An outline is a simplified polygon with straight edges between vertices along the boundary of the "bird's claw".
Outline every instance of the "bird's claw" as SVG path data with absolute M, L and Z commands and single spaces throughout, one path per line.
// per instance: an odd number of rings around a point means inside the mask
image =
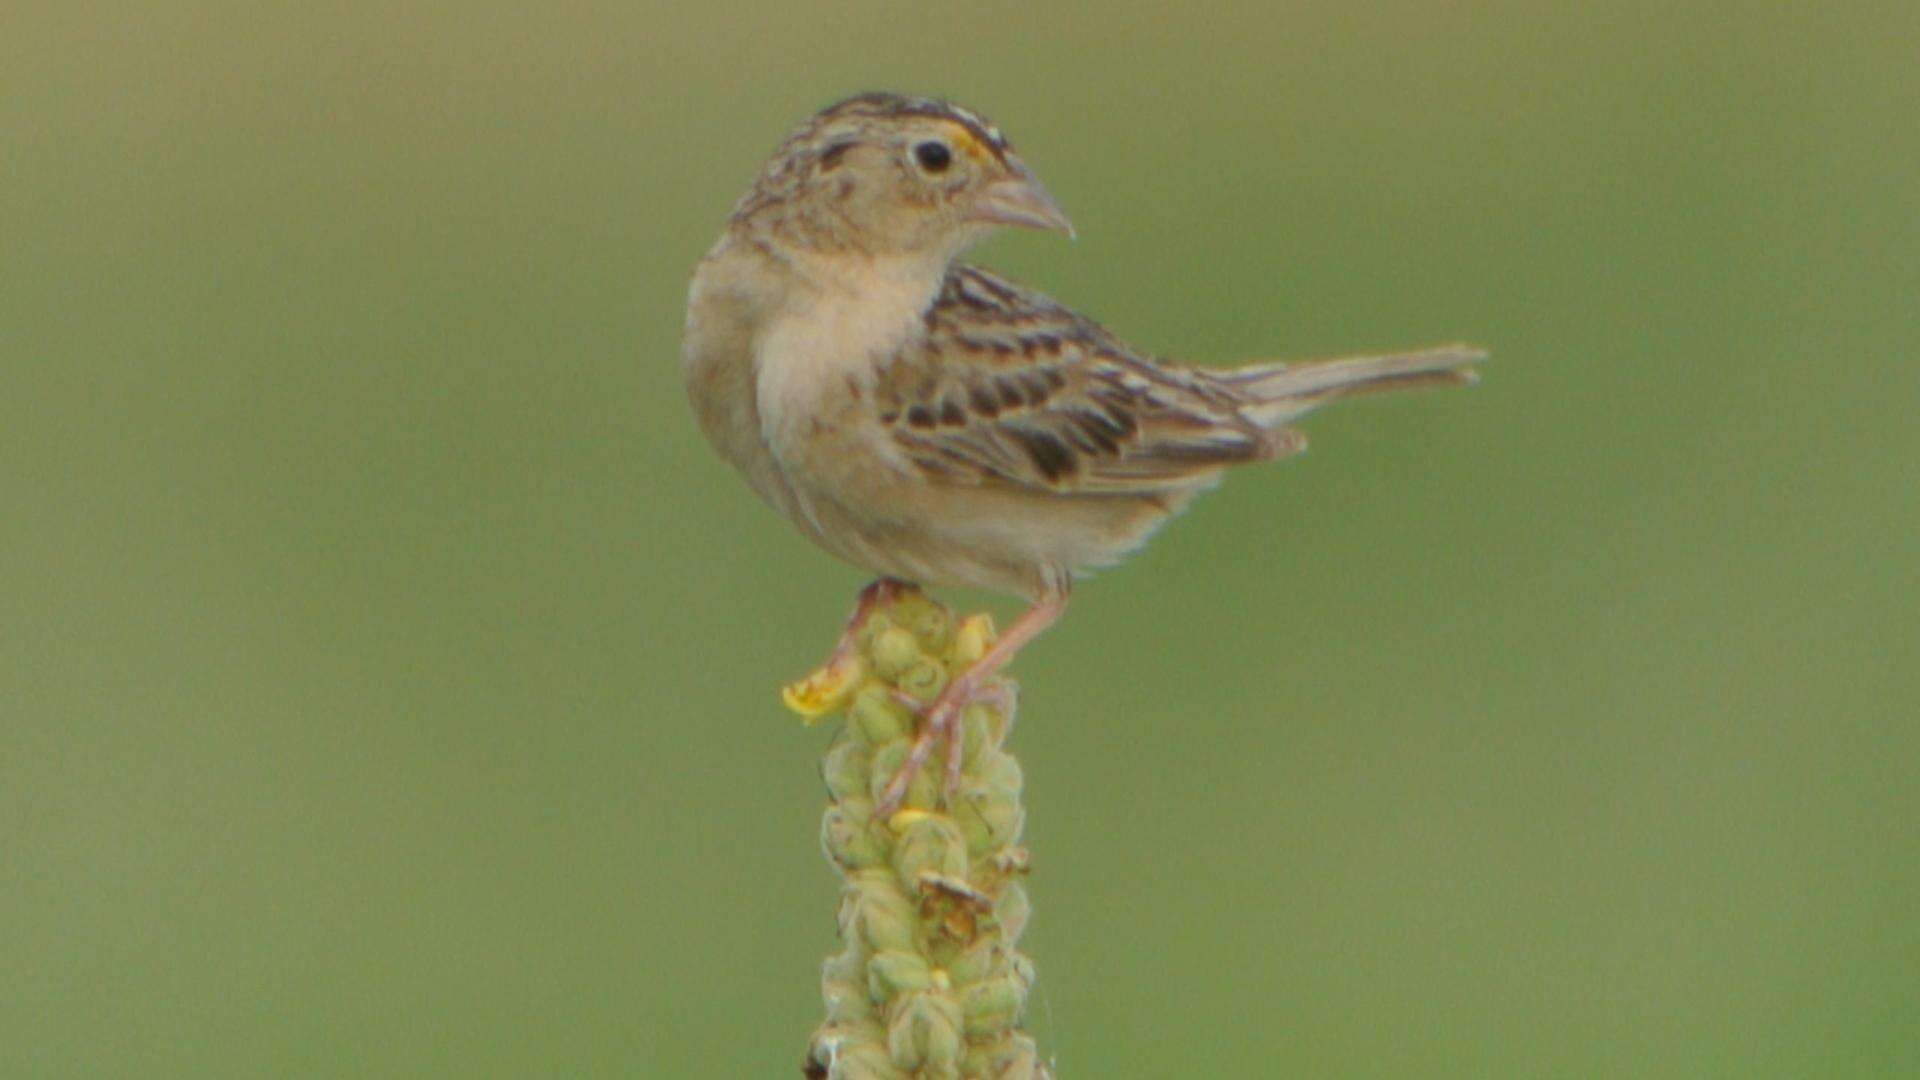
M 947 751 L 942 800 L 950 806 L 959 791 L 963 730 L 959 722 L 962 710 L 979 696 L 974 684 L 963 675 L 950 684 L 931 702 L 923 706 L 916 699 L 906 698 L 901 703 L 920 716 L 919 730 L 904 761 L 884 790 L 875 810 L 876 816 L 883 820 L 889 818 L 900 806 L 913 780 L 925 766 L 935 746 L 944 741 Z

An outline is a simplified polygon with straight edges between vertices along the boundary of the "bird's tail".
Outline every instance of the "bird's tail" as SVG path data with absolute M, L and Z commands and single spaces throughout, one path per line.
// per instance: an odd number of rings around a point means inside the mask
M 1298 362 L 1261 363 L 1230 370 L 1215 370 L 1213 375 L 1245 396 L 1249 403 L 1242 411 L 1248 418 L 1269 429 L 1279 427 L 1331 401 L 1366 393 L 1434 386 L 1473 384 L 1478 378 L 1471 366 L 1487 358 L 1485 350 L 1465 345 L 1450 345 L 1406 353 Z

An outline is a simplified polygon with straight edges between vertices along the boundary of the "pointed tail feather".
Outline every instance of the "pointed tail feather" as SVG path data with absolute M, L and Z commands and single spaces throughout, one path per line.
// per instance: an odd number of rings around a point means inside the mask
M 1478 376 L 1471 366 L 1487 358 L 1484 350 L 1464 345 L 1451 345 L 1408 353 L 1286 363 L 1263 363 L 1212 374 L 1245 396 L 1249 403 L 1242 411 L 1248 418 L 1270 429 L 1285 424 L 1330 401 L 1360 394 L 1432 386 L 1472 384 Z

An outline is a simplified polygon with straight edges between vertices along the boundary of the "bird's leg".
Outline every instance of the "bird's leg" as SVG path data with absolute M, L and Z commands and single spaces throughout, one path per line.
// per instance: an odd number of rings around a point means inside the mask
M 824 666 L 830 669 L 836 668 L 857 651 L 859 633 L 866 620 L 876 608 L 890 602 L 914 587 L 907 583 L 891 577 L 880 577 L 871 582 L 857 594 L 855 606 L 845 622 L 842 634 Z
M 1068 602 L 1066 591 L 1050 591 L 1020 615 L 988 651 L 948 684 L 923 713 L 919 731 L 905 761 L 885 789 L 874 813 L 884 820 L 898 808 L 911 782 L 924 766 L 937 741 L 948 740 L 950 756 L 946 773 L 946 797 L 950 802 L 957 789 L 960 733 L 959 716 L 964 707 L 988 692 L 985 684 L 1025 646 L 1059 618 Z
M 838 641 L 824 664 L 806 677 L 784 688 L 781 695 L 788 706 L 801 714 L 810 723 L 835 708 L 854 687 L 863 675 L 857 649 L 860 631 L 874 610 L 914 588 L 910 583 L 888 577 L 881 577 L 870 583 L 860 591 Z

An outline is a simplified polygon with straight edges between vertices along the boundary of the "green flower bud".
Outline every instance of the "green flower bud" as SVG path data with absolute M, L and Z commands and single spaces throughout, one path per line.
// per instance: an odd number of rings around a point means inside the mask
M 1027 986 L 1012 975 L 1003 975 L 974 983 L 960 994 L 965 1030 L 968 1035 L 992 1035 L 1012 1027 L 1018 1020 L 1025 1005 Z
M 901 882 L 918 884 L 923 874 L 936 874 L 958 878 L 964 878 L 968 867 L 966 847 L 958 827 L 951 818 L 941 815 L 903 811 L 895 819 L 904 819 L 894 846 L 894 868 Z
M 856 631 L 855 640 L 858 650 L 870 656 L 873 650 L 873 644 L 880 635 L 891 629 L 897 625 L 885 610 L 873 611 Z
M 1024 812 L 1017 799 L 1018 793 L 996 793 L 971 787 L 969 796 L 956 810 L 956 817 L 965 836 L 969 853 L 974 858 L 980 858 L 1018 841 L 1024 819 Z
M 982 816 L 976 804 L 981 800 L 975 797 L 964 797 L 954 809 L 954 816 L 960 828 L 969 858 L 976 860 L 982 858 L 995 849 L 996 839 L 992 829 Z
M 870 754 L 856 740 L 842 736 L 830 747 L 822 763 L 822 775 L 830 795 L 836 799 L 865 795 L 871 764 Z
M 944 654 L 953 640 L 954 622 L 950 613 L 942 606 L 920 597 L 917 602 L 909 597 L 894 606 L 891 616 L 897 625 L 907 628 L 914 634 L 923 652 L 937 656 Z
M 875 747 L 871 755 L 868 779 L 868 794 L 876 801 L 883 790 L 904 764 L 911 748 L 908 740 L 895 740 Z
M 1023 785 L 1023 771 L 1017 760 L 1012 755 L 996 751 L 985 756 L 975 773 L 979 781 L 979 790 L 1004 799 L 1017 800 Z
M 850 925 L 842 930 L 852 930 L 850 937 L 855 935 L 875 952 L 890 950 L 911 950 L 914 945 L 917 913 L 914 906 L 891 873 L 877 869 L 856 872 L 850 876 L 849 889 L 852 895 Z
M 909 741 L 901 740 L 881 747 L 874 753 L 868 787 L 869 796 L 874 803 L 880 802 L 887 788 L 904 766 L 911 749 Z M 918 771 L 912 779 L 900 804 L 900 808 L 927 811 L 935 809 L 939 798 L 943 772 L 935 761 Z
M 930 989 L 933 983 L 932 972 L 926 959 L 912 952 L 897 950 L 876 953 L 868 962 L 869 989 L 875 1001 L 890 1001 L 904 993 Z
M 948 670 L 937 661 L 929 657 L 921 657 L 899 673 L 896 682 L 900 690 L 921 703 L 932 701 L 946 686 L 949 678 Z
M 849 727 L 870 747 L 884 745 L 904 738 L 911 729 L 911 718 L 904 706 L 894 700 L 889 687 L 881 683 L 870 683 L 857 694 L 849 709 Z
M 941 789 L 944 771 L 936 757 L 917 773 L 910 782 L 901 801 L 902 808 L 929 811 L 935 809 L 942 800 Z
M 918 1077 L 960 1080 L 959 1065 L 963 1047 L 960 1008 L 949 996 L 935 992 L 924 992 L 910 995 L 896 1012 L 888 1028 L 889 1057 L 894 1065 L 904 1069 L 915 1070 Z
M 995 747 L 992 725 L 994 719 L 993 710 L 982 704 L 967 705 L 962 711 L 960 720 L 962 736 L 962 755 L 963 769 L 970 771 L 978 767 L 982 754 Z
M 823 817 L 821 835 L 823 848 L 834 862 L 845 870 L 865 870 L 883 866 L 887 860 L 887 851 L 879 839 L 873 835 L 870 802 L 863 798 L 845 800 L 829 808 Z
M 903 670 L 923 658 L 918 641 L 909 630 L 899 627 L 891 627 L 875 635 L 871 651 L 875 673 L 882 679 L 891 681 L 897 679 Z
M 985 934 L 950 960 L 945 969 L 953 985 L 963 989 L 986 978 L 1005 967 L 1007 947 L 996 934 Z

